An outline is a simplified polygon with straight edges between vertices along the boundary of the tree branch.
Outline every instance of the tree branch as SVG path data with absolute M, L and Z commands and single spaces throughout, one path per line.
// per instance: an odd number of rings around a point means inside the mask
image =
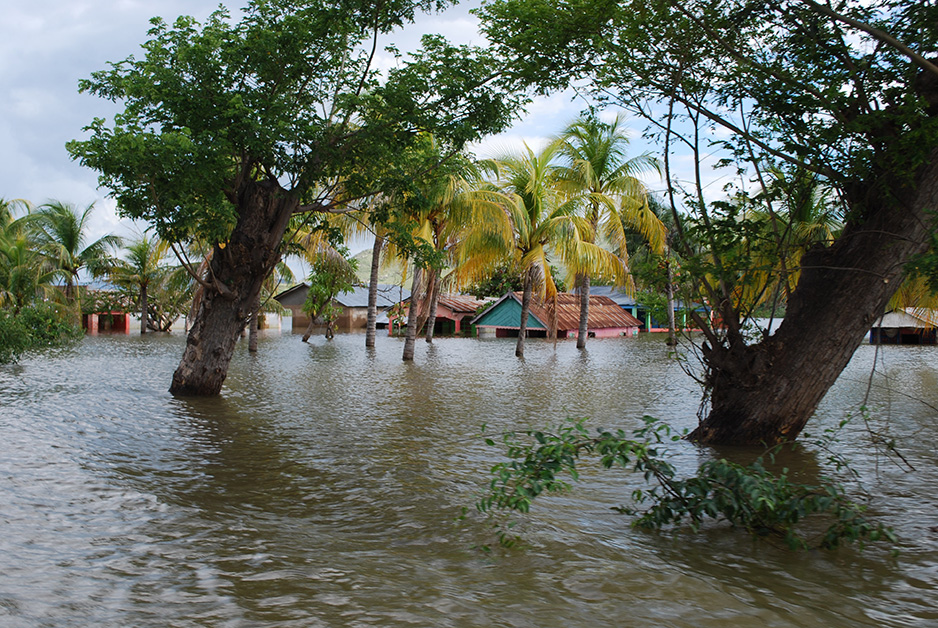
M 872 26 L 836 12 L 832 8 L 817 3 L 812 0 L 800 0 L 813 10 L 831 18 L 849 25 L 870 35 L 876 39 L 892 47 L 907 57 L 916 65 L 925 71 L 938 76 L 938 66 L 923 57 L 887 33 Z

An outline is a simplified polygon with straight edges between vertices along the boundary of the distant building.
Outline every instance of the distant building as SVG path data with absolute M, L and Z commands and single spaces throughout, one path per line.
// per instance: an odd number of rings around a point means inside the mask
M 635 336 L 642 323 L 622 308 L 609 297 L 591 294 L 588 323 L 588 336 L 595 337 Z M 498 300 L 489 308 L 470 322 L 476 327 L 479 337 L 517 337 L 520 329 L 521 304 L 522 294 L 518 292 L 509 292 Z M 579 295 L 568 293 L 557 294 L 556 313 L 557 338 L 575 337 L 579 329 Z M 547 337 L 551 324 L 551 303 L 532 298 L 527 325 L 527 337 Z
M 938 327 L 938 311 L 924 308 L 904 308 L 888 312 L 873 324 L 869 337 L 871 344 L 936 345 L 936 327 Z
M 434 335 L 461 335 L 470 329 L 469 323 L 475 316 L 480 307 L 495 300 L 494 296 L 480 299 L 471 295 L 459 294 L 441 294 L 438 301 L 434 331 Z M 409 297 L 400 303 L 401 307 L 395 309 L 400 313 L 396 316 L 391 315 L 382 322 L 389 327 L 389 333 L 403 329 L 406 324 L 410 302 Z
M 336 327 L 337 331 L 348 331 L 365 328 L 367 324 L 368 286 L 363 286 L 339 295 L 333 301 L 333 305 L 342 308 L 342 312 L 337 320 Z M 282 306 L 292 312 L 292 331 L 296 333 L 304 333 L 310 323 L 310 318 L 302 309 L 307 297 L 309 285 L 304 282 L 280 293 L 274 297 Z M 409 297 L 409 291 L 396 285 L 386 284 L 378 284 L 377 309 L 379 316 L 403 297 Z
M 589 295 L 604 296 L 609 297 L 620 307 L 639 320 L 642 326 L 642 331 L 663 332 L 668 331 L 668 320 L 656 320 L 649 308 L 621 290 L 612 286 L 591 286 Z M 677 300 L 675 304 L 675 323 L 678 328 L 687 328 L 690 310 L 695 310 L 708 319 L 707 309 L 699 305 L 688 308 L 683 301 Z
M 134 306 L 131 298 L 118 290 L 116 286 L 99 278 L 90 282 L 77 285 L 78 292 L 82 309 L 82 326 L 88 334 L 95 335 L 101 333 L 129 333 L 134 319 L 139 325 L 139 317 L 132 313 Z

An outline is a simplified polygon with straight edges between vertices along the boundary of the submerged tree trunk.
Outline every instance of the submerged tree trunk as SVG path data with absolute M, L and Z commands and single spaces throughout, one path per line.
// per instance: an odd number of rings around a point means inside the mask
M 429 316 L 432 294 L 436 287 L 438 280 L 438 271 L 431 269 L 423 270 L 423 280 L 426 285 L 422 290 L 422 297 L 419 302 L 418 315 L 414 333 L 418 334 L 423 330 Z M 413 295 L 411 301 L 413 304 Z
M 441 292 L 441 286 L 442 282 L 439 276 L 440 271 L 435 271 L 435 281 L 433 282 L 429 305 L 426 327 L 426 334 L 425 338 L 427 343 L 432 343 L 438 306 Z
M 668 325 L 668 331 L 667 346 L 672 347 L 677 345 L 675 318 L 675 307 L 674 294 L 673 273 L 669 258 L 665 258 L 667 280 L 666 289 L 667 303 Z
M 304 343 L 308 341 L 316 327 L 316 322 L 315 324 L 316 317 L 311 315 L 310 323 L 308 325 L 301 339 Z
M 140 287 L 141 319 L 140 331 L 141 335 L 146 334 L 147 330 L 148 306 L 148 302 L 147 285 L 143 283 Z
M 256 352 L 258 344 L 258 319 L 260 307 L 260 301 L 258 296 L 258 298 L 253 305 L 251 318 L 249 325 L 249 341 L 248 346 L 249 352 Z
M 210 288 L 205 290 L 202 301 L 188 337 L 185 352 L 173 378 L 170 392 L 176 395 L 217 395 L 221 390 L 238 337 L 260 293 L 263 282 L 279 261 L 281 242 L 290 217 L 298 205 L 297 198 L 286 192 L 274 181 L 257 181 L 249 180 L 238 191 L 239 220 L 223 248 L 216 244 L 210 266 Z
M 527 329 L 527 324 L 532 296 L 534 279 L 533 274 L 533 268 L 525 272 L 522 297 L 519 332 L 515 353 L 516 357 L 524 357 L 524 346 Z
M 590 283 L 590 277 L 586 274 L 577 275 L 577 282 L 580 298 L 579 325 L 576 347 L 579 349 L 585 348 L 588 334 L 589 305 Z
M 708 369 L 707 382 L 711 388 L 711 413 L 690 435 L 691 440 L 709 444 L 772 445 L 796 438 L 839 376 L 900 283 L 905 263 L 926 249 L 934 211 L 938 204 L 938 149 L 910 187 L 891 179 L 892 197 L 877 190 L 860 190 L 854 196 L 855 206 L 866 206 L 865 219 L 852 221 L 831 247 L 813 249 L 804 255 L 800 280 L 790 299 L 785 318 L 775 334 L 752 346 L 738 342 L 712 347 L 705 344 L 703 350 Z
M 380 260 L 384 239 L 376 235 L 372 253 L 372 261 L 369 282 L 369 288 L 365 344 L 367 348 L 371 348 L 375 347 L 376 333 L 377 307 L 377 294 Z
M 412 282 L 410 305 L 408 309 L 408 315 L 405 336 L 405 342 L 402 359 L 405 361 L 413 361 L 414 359 L 416 334 L 417 330 L 417 314 L 423 270 L 419 266 L 415 266 L 414 275 Z

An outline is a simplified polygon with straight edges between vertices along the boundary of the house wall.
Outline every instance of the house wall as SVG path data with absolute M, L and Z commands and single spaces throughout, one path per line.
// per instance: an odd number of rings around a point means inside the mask
M 590 329 L 588 331 L 590 337 L 600 338 L 619 337 L 631 337 L 638 334 L 639 327 L 618 327 L 614 328 Z M 558 330 L 558 337 L 565 338 L 576 338 L 579 332 L 578 328 L 568 330 Z
M 338 306 L 343 308 L 342 314 L 337 319 L 337 328 L 340 330 L 364 329 L 367 325 L 367 308 Z M 378 313 L 380 314 L 380 308 Z

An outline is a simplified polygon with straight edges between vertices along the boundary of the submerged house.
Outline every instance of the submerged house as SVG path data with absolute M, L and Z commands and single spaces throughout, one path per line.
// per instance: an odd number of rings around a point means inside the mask
M 637 318 L 627 312 L 609 297 L 590 294 L 588 336 L 593 337 L 635 336 L 642 324 Z M 509 292 L 498 300 L 489 308 L 470 322 L 477 327 L 479 338 L 508 337 L 517 337 L 520 327 L 522 293 Z M 561 293 L 557 295 L 556 322 L 558 338 L 576 337 L 579 327 L 579 294 Z M 527 337 L 547 337 L 551 324 L 551 305 L 532 297 L 527 327 Z
M 480 299 L 471 295 L 459 294 L 441 294 L 438 301 L 434 331 L 434 335 L 459 335 L 471 329 L 469 324 L 481 306 L 496 300 L 491 297 Z M 389 328 L 389 333 L 403 329 L 408 315 L 409 297 L 397 309 L 399 315 L 393 315 L 383 321 Z
M 938 311 L 924 308 L 902 308 L 887 313 L 873 324 L 869 337 L 871 344 L 920 345 L 936 345 L 936 327 L 938 327 Z
M 367 311 L 369 290 L 367 286 L 360 286 L 337 296 L 332 304 L 343 309 L 336 322 L 336 330 L 341 331 L 348 331 L 366 328 L 367 322 Z M 273 298 L 292 313 L 292 331 L 296 333 L 305 332 L 310 323 L 310 318 L 302 309 L 307 297 L 310 285 L 302 283 L 280 293 Z M 388 284 L 378 284 L 377 301 L 377 310 L 379 317 L 403 296 L 409 298 L 409 291 L 396 285 Z
M 82 318 L 82 327 L 87 333 L 94 335 L 101 333 L 116 333 L 129 334 L 133 323 L 139 326 L 139 318 L 134 311 L 133 298 L 118 290 L 116 286 L 106 281 L 97 279 L 85 284 L 78 284 L 76 288 L 81 302 Z
M 639 320 L 642 326 L 642 331 L 663 332 L 668 331 L 668 319 L 658 320 L 647 306 L 639 302 L 633 297 L 612 286 L 590 286 L 590 295 L 603 296 L 609 297 L 620 307 Z M 707 309 L 701 306 L 688 307 L 684 302 L 677 300 L 675 304 L 675 323 L 678 328 L 687 328 L 690 317 L 690 311 L 695 309 L 706 318 L 709 316 Z

